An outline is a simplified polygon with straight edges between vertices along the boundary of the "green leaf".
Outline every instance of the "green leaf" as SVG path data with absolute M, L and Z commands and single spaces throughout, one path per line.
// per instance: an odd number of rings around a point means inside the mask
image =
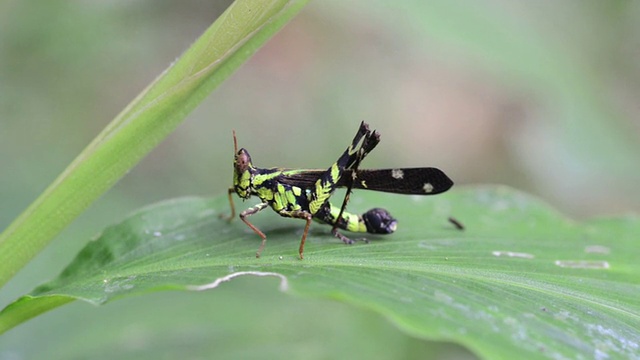
M 461 348 L 448 343 L 426 341 L 408 336 L 384 318 L 372 312 L 328 299 L 294 297 L 278 291 L 278 279 L 244 276 L 225 284 L 214 291 L 194 292 L 158 292 L 139 297 L 128 297 L 101 307 L 89 306 L 85 303 L 76 302 L 50 313 L 0 336 L 0 359 L 120 359 L 303 359 L 307 360 L 340 359 L 366 360 L 401 359 L 477 359 Z
M 96 137 L 62 173 L 0 236 L 0 287 L 41 250 L 63 229 L 175 129 L 198 103 L 234 71 L 301 9 L 307 0 L 238 0 L 232 4 L 178 60 L 139 95 Z
M 640 289 L 640 270 L 634 255 L 640 221 L 637 217 L 602 219 L 579 223 L 567 219 L 538 200 L 505 187 L 479 187 L 464 189 L 433 197 L 406 197 L 360 191 L 352 196 L 351 210 L 363 211 L 373 206 L 384 206 L 399 219 L 399 229 L 394 235 L 369 237 L 370 243 L 347 246 L 329 235 L 329 227 L 314 224 L 307 242 L 304 261 L 296 258 L 303 222 L 282 218 L 271 212 L 254 215 L 251 220 L 268 235 L 267 246 L 260 260 L 254 257 L 260 238 L 240 221 L 228 223 L 217 217 L 228 212 L 227 196 L 213 199 L 187 198 L 171 200 L 142 209 L 120 224 L 108 228 L 94 241 L 88 244 L 58 278 L 11 304 L 0 313 L 0 331 L 5 331 L 32 316 L 74 299 L 101 304 L 120 297 L 167 289 L 203 290 L 242 275 L 272 276 L 280 280 L 280 288 L 293 294 L 336 299 L 381 313 L 411 335 L 430 339 L 458 342 L 480 355 L 491 358 L 519 356 L 629 358 L 637 357 L 640 340 L 640 305 L 637 299 Z M 446 220 L 452 214 L 465 224 L 465 231 L 458 231 Z

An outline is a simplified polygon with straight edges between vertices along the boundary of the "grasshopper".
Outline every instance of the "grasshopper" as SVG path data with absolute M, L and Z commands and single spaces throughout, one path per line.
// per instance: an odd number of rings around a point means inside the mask
M 370 130 L 368 124 L 362 122 L 352 142 L 338 160 L 326 170 L 311 169 L 259 168 L 253 165 L 251 157 L 245 148 L 238 149 L 235 131 L 233 133 L 235 155 L 234 159 L 233 186 L 227 191 L 232 214 L 226 220 L 233 220 L 236 212 L 232 196 L 235 192 L 243 201 L 255 195 L 261 199 L 260 203 L 241 212 L 239 216 L 244 223 L 263 239 L 255 255 L 259 258 L 266 245 L 266 235 L 260 230 L 248 221 L 248 217 L 270 207 L 281 216 L 302 219 L 306 221 L 299 248 L 299 257 L 303 260 L 304 246 L 312 219 L 333 226 L 332 234 L 341 239 L 347 245 L 355 242 L 339 232 L 338 228 L 352 232 L 364 232 L 378 234 L 391 234 L 397 229 L 397 221 L 386 209 L 374 208 L 360 215 L 344 212 L 352 188 L 403 194 L 434 195 L 447 191 L 454 184 L 440 169 L 432 168 L 358 169 L 359 164 L 380 141 L 379 133 Z M 347 187 L 347 192 L 341 208 L 334 206 L 328 201 L 335 189 L 341 187 Z

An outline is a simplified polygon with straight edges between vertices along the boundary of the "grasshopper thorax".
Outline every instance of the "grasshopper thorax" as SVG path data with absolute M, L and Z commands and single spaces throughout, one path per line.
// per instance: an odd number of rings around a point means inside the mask
M 239 197 L 246 199 L 251 196 L 251 187 L 252 171 L 253 167 L 249 153 L 242 147 L 235 155 L 234 162 L 234 177 L 233 181 L 235 190 Z

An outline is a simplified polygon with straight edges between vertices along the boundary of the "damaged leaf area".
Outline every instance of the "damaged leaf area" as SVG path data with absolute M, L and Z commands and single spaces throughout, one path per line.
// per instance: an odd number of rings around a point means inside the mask
M 367 235 L 368 243 L 361 241 L 349 246 L 330 235 L 330 227 L 313 223 L 309 234 L 304 260 L 298 260 L 297 249 L 305 222 L 280 217 L 271 211 L 252 216 L 252 222 L 267 235 L 266 247 L 259 260 L 254 256 L 261 239 L 238 219 L 228 224 L 218 216 L 230 212 L 226 196 L 211 199 L 193 197 L 170 200 L 141 209 L 119 224 L 107 228 L 81 251 L 73 262 L 54 280 L 37 288 L 0 312 L 0 333 L 38 314 L 74 300 L 102 304 L 118 298 L 161 290 L 213 291 L 220 284 L 240 276 L 265 276 L 279 278 L 281 290 L 296 295 L 333 299 L 380 313 L 411 336 L 460 343 L 481 356 L 490 358 L 529 355 L 542 357 L 635 358 L 640 350 L 640 302 L 640 269 L 635 258 L 640 224 L 638 217 L 598 219 L 580 223 L 568 219 L 537 199 L 506 187 L 469 187 L 434 197 L 402 196 L 357 191 L 352 197 L 349 210 L 363 212 L 373 207 L 384 206 L 398 219 L 398 231 L 390 235 Z M 452 215 L 464 225 L 463 231 L 447 220 Z

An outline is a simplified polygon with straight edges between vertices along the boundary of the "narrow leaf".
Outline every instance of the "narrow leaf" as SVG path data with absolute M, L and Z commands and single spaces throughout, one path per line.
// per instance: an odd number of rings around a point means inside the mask
M 301 9 L 307 0 L 238 0 L 231 5 L 207 31 L 193 44 L 189 50 L 119 114 L 68 167 L 0 236 L 0 287 L 41 250 L 63 229 L 176 128 L 196 105 L 234 71 Z

